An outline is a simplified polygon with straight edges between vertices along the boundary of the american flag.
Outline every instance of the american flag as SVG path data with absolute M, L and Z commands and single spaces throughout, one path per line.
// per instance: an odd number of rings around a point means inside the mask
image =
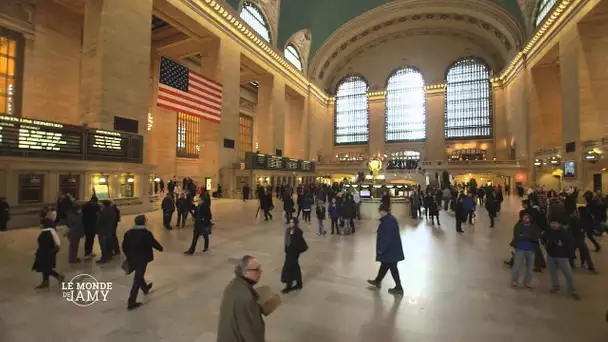
M 161 107 L 183 113 L 192 114 L 213 122 L 220 123 L 221 117 L 222 85 L 199 74 L 178 63 L 161 56 L 159 85 L 157 101 L 157 105 Z

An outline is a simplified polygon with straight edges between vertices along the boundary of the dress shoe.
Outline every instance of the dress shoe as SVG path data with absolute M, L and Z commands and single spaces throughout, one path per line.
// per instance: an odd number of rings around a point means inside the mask
M 130 311 L 139 307 L 143 304 L 139 302 L 135 302 L 133 303 L 128 304 L 127 310 Z
M 44 289 L 49 287 L 49 281 L 47 280 L 43 280 L 41 284 L 40 284 L 34 289 Z
M 404 290 L 402 288 L 398 288 L 396 287 L 394 288 L 388 289 L 388 293 L 390 294 L 397 295 L 401 295 L 401 297 L 404 293 Z
M 377 288 L 381 288 L 381 283 L 376 281 L 377 280 L 367 280 L 368 284 L 369 284 Z
M 149 283 L 146 289 L 143 291 L 144 295 L 150 294 L 149 293 L 153 285 L 153 283 Z
M 189 255 L 190 256 L 194 254 L 194 253 L 190 251 L 186 251 L 182 253 L 185 255 Z

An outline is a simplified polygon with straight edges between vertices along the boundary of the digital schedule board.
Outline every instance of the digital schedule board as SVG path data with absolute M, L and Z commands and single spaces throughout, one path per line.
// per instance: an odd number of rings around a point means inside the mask
M 245 168 L 248 169 L 274 170 L 281 171 L 306 172 L 315 172 L 315 165 L 313 162 L 270 155 L 257 153 L 248 152 L 246 155 Z
M 85 127 L 32 119 L 9 116 L 0 116 L 0 156 L 13 156 L 55 158 L 66 158 L 86 160 L 113 161 L 119 161 L 137 163 L 143 163 L 143 137 L 138 135 L 113 131 L 85 128 Z

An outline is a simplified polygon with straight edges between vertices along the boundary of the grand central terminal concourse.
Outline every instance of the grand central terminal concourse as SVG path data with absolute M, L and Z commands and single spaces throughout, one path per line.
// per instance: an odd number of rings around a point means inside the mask
M 608 0 L 0 0 L 0 342 L 129 342 L 134 341 L 215 342 L 608 342 Z

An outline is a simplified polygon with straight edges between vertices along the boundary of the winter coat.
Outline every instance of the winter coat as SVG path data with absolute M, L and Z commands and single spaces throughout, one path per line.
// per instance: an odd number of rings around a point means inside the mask
M 84 226 L 83 219 L 81 215 L 71 210 L 67 216 L 67 226 L 69 227 L 68 238 L 71 240 L 77 240 L 83 238 L 85 235 L 85 231 Z
M 284 205 L 283 203 L 284 209 L 285 211 L 290 213 L 293 212 L 294 204 L 294 202 L 292 198 L 288 196 L 285 196 L 284 199 Z
M 460 219 L 461 222 L 464 222 L 466 220 L 467 216 L 463 206 L 462 200 L 457 200 L 455 204 L 455 208 L 454 209 L 455 213 L 455 217 L 456 219 Z
M 224 290 L 221 302 L 217 338 L 217 342 L 265 342 L 265 324 L 262 316 L 262 312 L 258 302 L 259 296 L 249 281 L 241 276 L 236 276 L 228 285 Z
M 271 210 L 273 207 L 273 198 L 272 193 L 268 193 L 270 194 L 264 194 L 261 198 L 261 208 L 267 210 Z
M 175 204 L 171 196 L 166 196 L 163 200 L 161 206 L 162 210 L 166 212 L 174 212 L 175 210 Z
M 144 226 L 138 226 L 136 225 L 125 233 L 122 244 L 122 248 L 129 264 L 133 268 L 144 265 L 154 260 L 153 249 L 163 252 L 163 248 L 150 231 Z
M 326 217 L 326 210 L 324 206 L 317 206 L 316 211 L 317 219 L 322 220 L 324 220 Z
M 376 248 L 376 261 L 388 263 L 395 263 L 404 260 L 404 256 L 398 221 L 390 214 L 380 218 L 380 224 L 377 231 Z
M 340 210 L 340 216 L 346 219 L 356 218 L 356 206 L 355 202 L 349 199 L 347 199 L 343 204 Z
M 531 223 L 529 224 L 527 229 L 521 221 L 515 224 L 513 231 L 513 237 L 511 243 L 512 246 L 516 246 L 518 242 L 527 242 L 534 243 L 538 244 L 541 231 L 535 224 Z
M 116 215 L 114 210 L 110 207 L 105 208 L 99 213 L 98 218 L 96 225 L 96 232 L 101 236 L 111 236 L 114 230 L 115 225 L 116 221 Z
M 467 212 L 474 211 L 476 206 L 475 201 L 471 196 L 464 196 L 463 199 L 463 207 Z
M 312 198 L 311 198 L 307 196 L 303 199 L 301 206 L 303 211 L 311 211 L 312 209 L 312 205 L 313 203 Z
M 209 206 L 205 203 L 196 206 L 196 214 L 195 218 L 194 229 L 200 233 L 205 234 L 210 234 L 211 225 L 211 214 Z
M 340 214 L 336 205 L 332 203 L 333 204 L 330 204 L 328 208 L 328 212 L 330 219 L 335 220 L 339 218 L 340 216 Z
M 189 211 L 192 205 L 192 203 L 188 201 L 189 200 L 185 197 L 179 197 L 176 202 L 176 206 L 178 211 L 183 213 Z
M 556 230 L 554 229 L 549 229 L 544 232 L 542 236 L 542 239 L 545 245 L 547 251 L 547 255 L 554 258 L 570 258 L 573 254 L 575 246 L 575 242 L 573 237 L 565 230 L 560 228 Z
M 88 201 L 82 208 L 82 214 L 83 222 L 85 226 L 85 230 L 94 230 L 96 226 L 96 221 L 97 223 L 99 213 L 101 209 L 98 203 L 92 201 Z
M 497 216 L 497 202 L 492 195 L 488 195 L 485 205 L 486 210 L 487 210 L 490 217 L 493 218 Z
M 58 235 L 54 228 L 54 221 L 45 218 L 42 223 L 44 228 L 37 238 L 38 246 L 35 255 L 35 260 L 31 269 L 37 272 L 49 272 L 56 267 L 56 255 L 59 250 L 60 244 L 60 240 Z
M 284 263 L 281 274 L 281 282 L 286 283 L 302 280 L 301 269 L 299 263 L 300 254 L 304 252 L 306 247 L 306 243 L 303 237 L 303 232 L 300 228 L 296 227 L 291 235 L 288 229 L 287 236 L 288 245 L 285 246 L 285 250 L 286 254 Z

